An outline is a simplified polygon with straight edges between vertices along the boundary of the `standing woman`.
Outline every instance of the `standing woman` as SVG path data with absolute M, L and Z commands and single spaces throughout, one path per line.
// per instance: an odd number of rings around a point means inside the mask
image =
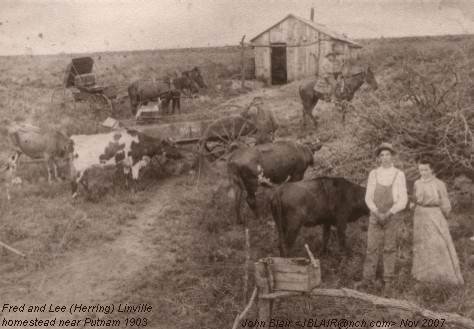
M 416 181 L 414 187 L 414 195 L 416 207 L 414 213 L 414 242 L 412 276 L 417 280 L 427 282 L 448 283 L 461 286 L 464 282 L 460 269 L 459 262 L 451 237 L 446 219 L 451 210 L 451 206 L 448 196 L 446 186 L 443 182 L 434 176 L 432 163 L 427 159 L 421 159 L 418 163 L 418 168 L 421 178 Z

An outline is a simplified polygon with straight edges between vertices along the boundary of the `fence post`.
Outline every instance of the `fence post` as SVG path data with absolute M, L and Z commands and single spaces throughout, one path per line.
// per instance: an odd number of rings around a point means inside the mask
M 245 87 L 245 56 L 244 58 L 245 52 L 245 47 L 244 43 L 245 35 L 243 35 L 243 36 L 240 43 L 241 49 L 241 88 L 244 89 Z
M 255 279 L 258 290 L 258 300 L 257 298 L 258 312 L 257 318 L 258 320 L 259 328 L 263 328 L 265 329 L 269 328 L 270 321 L 272 313 L 273 300 L 264 298 L 260 298 L 260 294 L 267 294 L 271 292 L 270 289 L 268 271 L 267 273 L 265 262 L 259 261 L 255 263 Z
M 247 300 L 248 290 L 249 273 L 250 259 L 250 242 L 249 231 L 248 227 L 245 227 L 245 252 L 246 256 L 245 263 L 244 284 L 243 301 L 244 306 Z

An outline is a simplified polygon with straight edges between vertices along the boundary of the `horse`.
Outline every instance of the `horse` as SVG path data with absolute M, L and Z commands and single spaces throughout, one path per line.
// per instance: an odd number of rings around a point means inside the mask
M 199 92 L 199 88 L 207 88 L 207 85 L 205 83 L 200 71 L 198 67 L 194 67 L 193 69 L 188 71 L 183 71 L 179 77 L 176 73 L 173 78 L 171 75 L 168 79 L 171 89 L 170 97 L 163 99 L 165 107 L 171 100 L 173 103 L 172 114 L 174 114 L 176 107 L 180 112 L 180 103 L 181 93 L 185 93 L 191 97 Z
M 365 69 L 359 70 L 347 76 L 343 75 L 341 80 L 338 83 L 335 92 L 335 97 L 337 105 L 341 106 L 343 111 L 343 122 L 345 115 L 345 110 L 347 103 L 351 102 L 357 90 L 366 82 L 373 90 L 377 90 L 378 84 L 372 71 L 369 65 Z M 299 89 L 299 93 L 303 106 L 303 124 L 306 125 L 306 116 L 310 117 L 315 127 L 317 127 L 317 119 L 312 115 L 312 111 L 320 99 L 326 101 L 330 101 L 331 95 L 326 93 L 321 93 L 315 90 L 314 87 L 318 81 L 319 78 L 300 85 Z
M 184 93 L 186 90 L 188 94 L 195 94 L 199 92 L 199 88 L 207 88 L 207 85 L 205 83 L 200 71 L 198 67 L 194 67 L 193 69 L 186 71 L 181 72 L 181 76 L 173 79 L 172 80 L 174 87 Z
M 180 109 L 180 101 L 179 103 L 180 93 L 178 89 L 172 87 L 172 79 L 163 79 L 157 81 L 137 80 L 130 84 L 128 88 L 128 94 L 130 99 L 132 114 L 136 116 L 138 106 L 142 104 L 146 104 L 150 101 L 157 101 L 159 98 L 166 109 L 171 101 L 172 105 L 173 114 L 176 108 Z

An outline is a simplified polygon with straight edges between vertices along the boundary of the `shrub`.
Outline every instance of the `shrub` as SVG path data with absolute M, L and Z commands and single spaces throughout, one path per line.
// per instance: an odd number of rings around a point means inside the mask
M 434 169 L 440 176 L 457 175 L 464 173 L 472 177 L 474 173 L 474 137 L 473 133 L 474 123 L 474 109 L 469 99 L 470 78 L 462 73 L 462 67 L 457 68 L 441 64 L 426 64 L 422 63 L 417 66 L 408 64 L 404 66 L 398 75 L 393 78 L 390 88 L 385 90 L 385 95 L 378 98 L 366 99 L 364 109 L 360 114 L 365 127 L 363 134 L 364 139 L 374 146 L 383 141 L 391 141 L 399 147 L 401 156 L 411 162 L 421 155 L 430 157 L 436 165 Z

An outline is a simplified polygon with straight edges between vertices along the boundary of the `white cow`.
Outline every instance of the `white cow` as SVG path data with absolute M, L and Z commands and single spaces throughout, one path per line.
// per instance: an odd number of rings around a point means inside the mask
M 79 182 L 87 189 L 87 170 L 95 166 L 106 167 L 104 166 L 122 164 L 126 176 L 131 172 L 132 179 L 136 181 L 138 179 L 140 169 L 148 165 L 152 157 L 156 155 L 164 154 L 170 157 L 180 158 L 181 156 L 175 146 L 168 141 L 154 138 L 134 130 L 123 129 L 107 133 L 90 135 L 74 135 L 70 137 L 74 143 L 70 161 L 71 165 L 71 184 L 73 197 L 77 197 L 77 189 Z

